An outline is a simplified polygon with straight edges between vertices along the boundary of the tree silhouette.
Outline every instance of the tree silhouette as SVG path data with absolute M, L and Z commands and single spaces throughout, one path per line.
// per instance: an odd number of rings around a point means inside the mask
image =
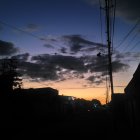
M 96 99 L 92 99 L 91 103 L 92 103 L 93 108 L 97 108 L 101 106 L 101 102 L 100 101 Z
M 12 93 L 14 89 L 19 88 L 21 88 L 22 83 L 22 79 L 20 77 L 19 73 L 17 71 L 17 63 L 18 63 L 17 59 L 11 59 L 5 58 L 7 59 L 1 59 L 0 62 L 0 93 L 4 94 L 8 94 Z

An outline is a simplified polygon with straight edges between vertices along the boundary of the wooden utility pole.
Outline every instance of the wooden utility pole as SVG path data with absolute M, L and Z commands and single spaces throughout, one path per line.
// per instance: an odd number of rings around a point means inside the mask
M 111 14 L 111 10 L 112 6 L 110 2 L 110 0 L 105 0 L 105 6 L 106 20 L 107 35 L 107 39 L 108 53 L 108 59 L 109 65 L 108 63 L 109 73 L 110 78 L 111 92 L 111 100 L 112 100 L 114 92 L 113 83 L 112 68 L 112 57 L 111 42 L 111 24 L 110 26 L 111 20 L 110 22 Z

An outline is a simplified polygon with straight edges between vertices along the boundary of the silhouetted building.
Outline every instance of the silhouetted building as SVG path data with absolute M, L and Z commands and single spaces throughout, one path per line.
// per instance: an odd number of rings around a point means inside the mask
M 130 123 L 131 128 L 139 128 L 140 126 L 140 64 L 139 64 L 134 74 L 133 73 L 133 77 L 125 89 L 126 99 L 126 110 L 128 118 L 128 120 Z
M 13 96 L 12 95 L 9 99 L 11 103 L 11 104 L 8 105 L 11 106 L 13 111 L 13 114 L 19 118 L 30 118 L 35 119 L 33 118 L 38 118 L 40 119 L 49 117 L 53 115 L 57 114 L 58 110 L 58 105 L 59 101 L 58 94 L 58 90 L 48 87 L 47 88 L 43 88 L 29 89 L 25 89 L 15 90 Z
M 54 89 L 50 87 L 46 87 L 48 88 L 37 88 L 23 89 L 19 90 L 20 93 L 18 94 L 26 96 L 26 95 L 30 96 L 28 95 L 35 96 L 58 96 L 59 93 L 58 90 Z
M 116 118 L 117 120 L 118 118 L 118 121 L 124 120 L 125 118 L 125 107 L 126 97 L 124 93 L 116 93 L 114 94 L 113 95 L 113 111 L 114 115 Z
M 60 104 L 60 109 L 61 113 L 66 114 L 73 113 L 75 110 L 75 97 L 71 96 L 67 96 L 61 95 L 59 96 L 60 102 L 59 106 Z

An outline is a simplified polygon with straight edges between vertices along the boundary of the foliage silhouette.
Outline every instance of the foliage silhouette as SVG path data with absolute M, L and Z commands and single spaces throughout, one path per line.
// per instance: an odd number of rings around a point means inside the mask
M 8 94 L 12 93 L 14 89 L 20 89 L 22 85 L 22 78 L 21 80 L 20 75 L 17 71 L 17 67 L 18 61 L 17 59 L 11 59 L 5 58 L 7 59 L 1 59 L 0 62 L 0 92 L 3 94 Z

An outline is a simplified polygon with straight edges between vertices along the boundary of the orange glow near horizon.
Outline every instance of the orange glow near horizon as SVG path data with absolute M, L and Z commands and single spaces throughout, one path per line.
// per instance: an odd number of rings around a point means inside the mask
M 32 82 L 25 82 L 24 84 L 23 82 L 23 87 L 26 88 L 36 88 L 51 87 L 58 90 L 59 91 L 59 95 L 72 96 L 76 97 L 77 98 L 82 98 L 88 100 L 96 99 L 101 100 L 99 101 L 103 104 L 105 104 L 106 94 L 106 88 L 99 88 L 95 87 L 97 88 L 92 87 L 88 88 L 87 87 L 83 88 L 80 88 L 78 84 L 76 86 L 74 83 L 66 82 L 51 84 L 46 84 L 46 87 L 44 83 L 43 85 L 43 82 L 39 84 L 40 83 Z M 69 88 L 70 86 L 72 87 L 73 85 L 73 88 Z
M 58 82 L 48 81 L 50 82 L 31 82 L 27 80 L 23 80 L 23 88 L 36 88 L 51 87 L 58 90 L 59 91 L 59 95 L 73 96 L 77 98 L 82 98 L 88 100 L 96 99 L 100 100 L 101 103 L 104 104 L 106 103 L 106 88 L 105 83 L 99 86 L 94 85 L 96 86 L 85 85 L 87 84 L 84 80 L 80 79 L 75 79 L 73 80 L 69 80 Z M 114 74 L 114 93 L 124 93 L 124 89 L 127 85 L 131 79 L 132 78 L 132 74 L 125 72 L 120 72 L 122 73 Z M 121 87 L 116 87 L 116 86 L 120 86 Z M 110 93 L 109 94 L 110 96 Z
M 60 95 L 73 96 L 77 98 L 82 98 L 88 100 L 96 99 L 101 100 L 99 101 L 103 104 L 105 104 L 105 89 L 101 89 L 99 88 L 97 89 L 93 88 L 89 88 L 87 89 L 69 89 L 71 90 L 67 89 L 61 89 L 59 92 Z

